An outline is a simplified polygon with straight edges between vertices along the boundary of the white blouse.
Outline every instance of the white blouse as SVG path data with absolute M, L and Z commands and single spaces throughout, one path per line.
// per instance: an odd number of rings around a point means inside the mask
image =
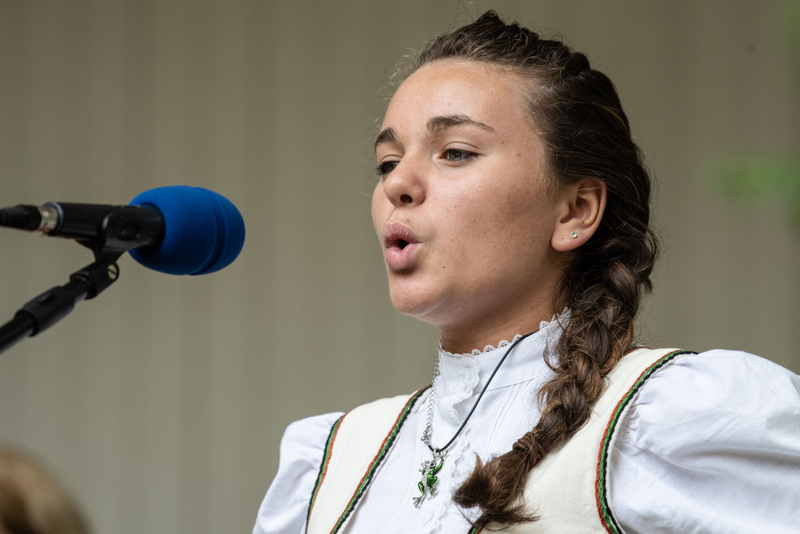
M 638 392 L 622 425 L 609 469 L 611 507 L 625 533 L 800 533 L 800 376 L 759 357 L 736 351 L 715 350 L 696 355 L 685 355 L 656 373 Z M 553 374 L 544 362 L 544 352 L 561 332 L 555 320 L 519 344 L 502 365 L 465 428 L 450 449 L 439 476 L 438 493 L 416 508 L 411 500 L 419 494 L 420 464 L 431 455 L 420 439 L 426 424 L 427 395 L 422 398 L 409 416 L 393 448 L 355 512 L 346 532 L 354 534 L 427 533 L 465 534 L 471 528 L 466 517 L 475 519 L 475 510 L 461 510 L 448 498 L 474 468 L 476 455 L 484 459 L 509 451 L 513 443 L 537 423 L 540 413 L 535 394 Z M 304 532 L 307 510 L 330 429 L 341 413 L 332 413 L 299 420 L 288 427 L 281 442 L 279 470 L 262 503 L 253 532 L 257 534 L 299 534 Z M 439 351 L 440 371 L 434 405 L 432 444 L 442 447 L 458 428 L 509 344 L 462 356 Z

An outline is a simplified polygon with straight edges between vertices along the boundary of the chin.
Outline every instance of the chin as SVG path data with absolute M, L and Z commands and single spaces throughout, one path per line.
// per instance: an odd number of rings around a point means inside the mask
M 390 297 L 393 307 L 399 312 L 405 315 L 413 317 L 429 323 L 426 319 L 436 307 L 435 303 L 437 299 L 431 298 L 433 296 L 420 291 L 411 291 L 404 289 L 390 288 Z

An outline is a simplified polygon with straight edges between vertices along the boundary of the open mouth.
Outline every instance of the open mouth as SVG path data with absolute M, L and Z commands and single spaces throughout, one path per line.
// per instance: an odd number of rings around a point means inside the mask
M 410 246 L 417 243 L 416 239 L 406 227 L 399 225 L 395 225 L 386 229 L 384 238 L 384 242 L 387 249 L 391 248 L 396 249 L 403 250 Z
M 395 237 L 387 240 L 386 245 L 388 249 L 398 249 L 401 251 L 410 245 L 412 245 L 414 242 L 408 239 L 399 237 Z
M 411 231 L 409 228 L 402 224 L 396 223 L 388 223 L 384 229 L 384 235 L 385 257 L 388 267 L 395 272 L 404 271 L 412 268 L 415 264 L 420 242 Z

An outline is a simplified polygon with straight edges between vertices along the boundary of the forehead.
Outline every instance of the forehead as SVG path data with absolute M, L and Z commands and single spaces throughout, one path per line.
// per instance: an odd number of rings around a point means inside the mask
M 384 119 L 383 127 L 399 127 L 403 125 L 413 128 L 415 121 L 427 121 L 429 117 L 440 116 L 462 115 L 495 127 L 519 127 L 523 124 L 530 127 L 526 93 L 530 86 L 520 76 L 498 66 L 474 61 L 446 59 L 429 63 L 411 74 L 400 86 L 391 100 Z

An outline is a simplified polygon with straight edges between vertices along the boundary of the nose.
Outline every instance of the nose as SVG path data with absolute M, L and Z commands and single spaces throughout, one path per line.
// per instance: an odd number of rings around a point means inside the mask
M 408 207 L 421 204 L 425 199 L 425 191 L 426 189 L 422 169 L 409 158 L 405 157 L 398 164 L 383 180 L 383 189 L 386 196 L 393 205 L 397 207 L 403 206 Z

